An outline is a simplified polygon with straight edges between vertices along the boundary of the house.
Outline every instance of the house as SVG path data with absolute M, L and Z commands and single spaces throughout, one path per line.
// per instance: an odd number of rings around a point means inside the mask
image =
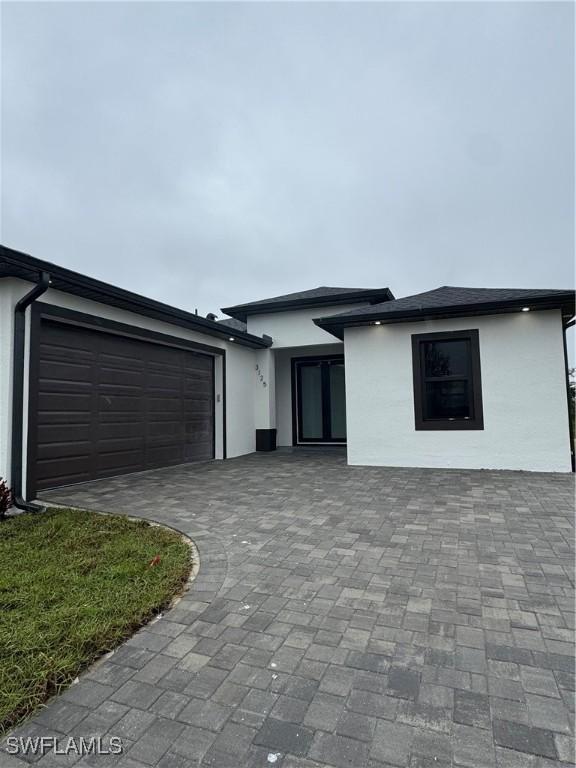
M 12 484 L 20 504 L 49 488 L 131 472 L 208 459 L 224 459 L 279 446 L 346 445 L 350 465 L 477 468 L 568 472 L 572 465 L 567 410 L 565 329 L 573 323 L 575 294 L 572 290 L 480 289 L 444 287 L 396 300 L 388 288 L 368 289 L 324 287 L 224 308 L 227 319 L 203 318 L 8 248 L 0 247 L 0 474 Z

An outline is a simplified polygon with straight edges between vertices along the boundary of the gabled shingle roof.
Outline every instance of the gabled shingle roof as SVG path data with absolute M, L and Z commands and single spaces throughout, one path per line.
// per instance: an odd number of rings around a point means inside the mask
M 370 324 L 371 322 L 392 323 L 410 320 L 421 320 L 442 317 L 493 314 L 520 310 L 524 305 L 534 309 L 560 308 L 566 317 L 574 315 L 575 290 L 539 289 L 509 289 L 469 288 L 449 286 L 444 286 L 430 291 L 314 320 L 317 325 L 339 337 L 343 338 L 343 328 L 352 325 Z
M 241 321 L 245 322 L 248 315 L 282 311 L 292 309 L 360 302 L 380 303 L 394 298 L 389 288 L 370 289 L 321 286 L 316 288 L 292 293 L 223 308 L 222 311 Z

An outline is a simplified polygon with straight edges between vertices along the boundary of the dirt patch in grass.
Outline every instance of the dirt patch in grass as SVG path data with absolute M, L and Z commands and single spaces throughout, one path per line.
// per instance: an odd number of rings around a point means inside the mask
M 66 509 L 52 509 L 40 514 L 22 514 L 0 522 L 0 734 L 12 727 L 58 690 L 69 685 L 79 673 L 102 654 L 111 650 L 164 607 L 186 582 L 192 565 L 190 548 L 180 535 L 164 528 L 118 516 Z

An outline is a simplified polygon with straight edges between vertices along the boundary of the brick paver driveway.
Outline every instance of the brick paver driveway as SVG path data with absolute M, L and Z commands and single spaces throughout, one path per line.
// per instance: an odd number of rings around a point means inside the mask
M 308 768 L 315 765 L 360 768 L 364 766 L 552 768 L 573 763 L 572 704 L 574 694 L 572 540 L 573 484 L 570 476 L 515 473 L 346 467 L 343 455 L 305 452 L 255 455 L 227 462 L 183 467 L 83 485 L 50 493 L 49 498 L 82 507 L 140 515 L 167 523 L 189 534 L 199 546 L 202 567 L 193 588 L 173 611 L 143 630 L 19 731 L 27 734 L 116 735 L 125 740 L 122 758 L 89 757 L 80 765 L 161 768 L 273 766 Z M 75 764 L 48 755 L 38 765 Z M 1 766 L 12 758 L 0 755 Z

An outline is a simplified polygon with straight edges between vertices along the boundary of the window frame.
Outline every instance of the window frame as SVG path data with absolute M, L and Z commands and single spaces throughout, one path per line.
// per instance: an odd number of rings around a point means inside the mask
M 412 346 L 413 392 L 414 396 L 415 430 L 422 431 L 484 430 L 479 335 L 477 328 L 458 331 L 438 332 L 415 334 L 411 334 Z M 434 341 L 454 341 L 463 340 L 470 342 L 470 370 L 468 375 L 445 377 L 455 379 L 466 379 L 468 383 L 469 395 L 468 401 L 473 415 L 469 418 L 424 419 L 425 373 L 422 358 L 423 343 Z M 440 382 L 444 377 L 437 377 Z

